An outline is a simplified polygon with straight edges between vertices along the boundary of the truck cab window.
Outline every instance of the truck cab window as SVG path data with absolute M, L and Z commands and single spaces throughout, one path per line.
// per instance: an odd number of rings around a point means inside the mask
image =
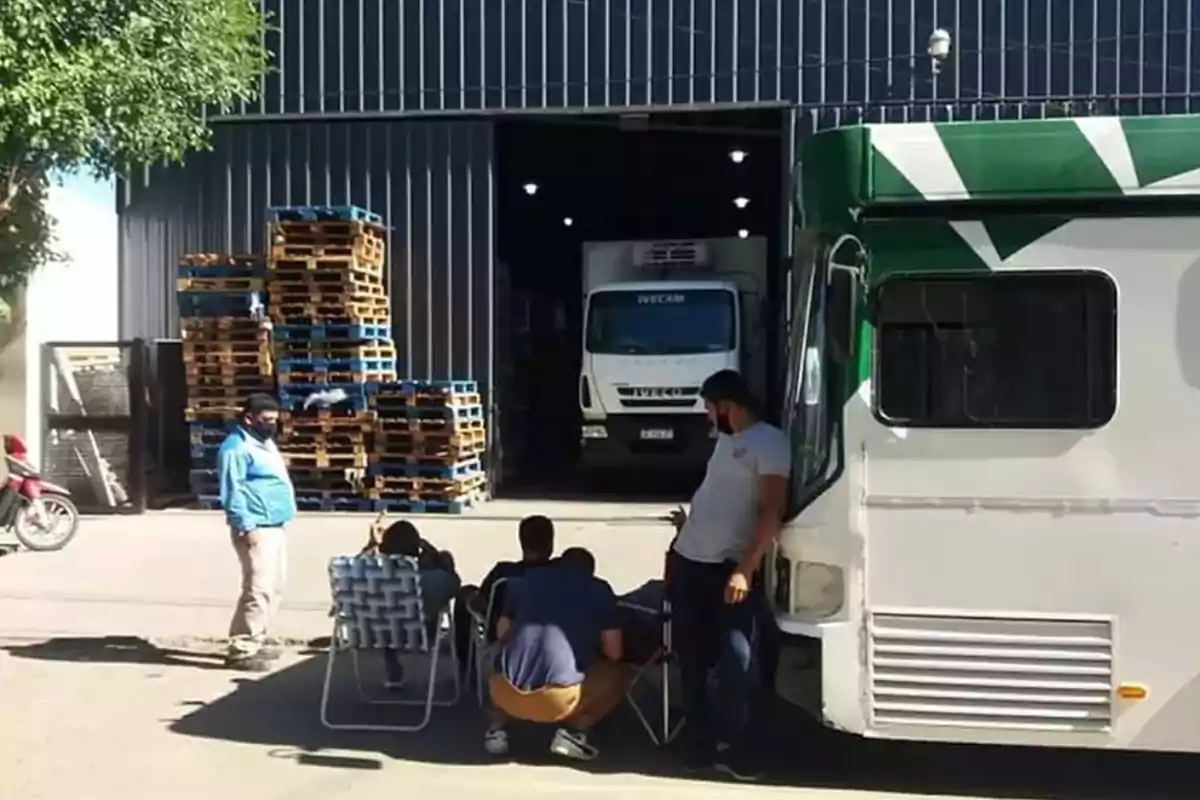
M 732 292 L 719 289 L 689 289 L 667 292 L 607 291 L 593 295 L 588 309 L 587 348 L 591 353 L 629 355 L 682 355 L 726 352 L 736 349 L 738 340 L 736 302 Z
M 877 414 L 888 424 L 907 427 L 974 428 L 1094 428 L 1104 425 L 1116 411 L 1116 287 L 1102 272 L 1074 272 L 1006 272 L 971 275 L 909 276 L 887 280 L 878 287 L 875 349 Z
M 841 457 L 839 452 L 841 412 L 848 380 L 847 370 L 852 362 L 853 327 L 856 280 L 855 273 L 823 264 L 825 253 L 820 248 L 820 262 L 802 270 L 789 357 L 788 411 L 787 422 L 793 449 L 793 464 L 791 496 L 792 513 L 798 513 L 807 502 L 825 490 L 831 475 L 836 475 Z

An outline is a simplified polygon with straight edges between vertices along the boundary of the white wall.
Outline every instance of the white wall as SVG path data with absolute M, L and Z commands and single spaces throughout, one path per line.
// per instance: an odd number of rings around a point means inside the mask
M 46 207 L 57 220 L 57 248 L 65 257 L 65 262 L 44 266 L 32 276 L 25 299 L 27 325 L 24 337 L 24 432 L 34 464 L 40 462 L 40 432 L 42 421 L 41 379 L 39 374 L 42 343 L 50 341 L 102 342 L 118 340 L 118 304 L 117 217 L 115 209 L 115 190 L 111 183 L 103 183 L 80 177 L 68 177 L 62 186 L 51 186 Z M 4 369 L 6 356 L 0 352 L 0 406 L 7 405 L 6 399 L 20 397 L 20 389 L 6 385 L 19 377 Z

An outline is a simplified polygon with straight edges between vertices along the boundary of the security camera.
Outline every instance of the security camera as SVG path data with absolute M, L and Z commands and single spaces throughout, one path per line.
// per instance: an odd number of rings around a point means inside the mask
M 928 42 L 927 53 L 932 59 L 934 72 L 937 73 L 941 64 L 948 56 L 950 52 L 952 43 L 952 38 L 949 32 L 941 28 L 937 28 L 930 36 Z

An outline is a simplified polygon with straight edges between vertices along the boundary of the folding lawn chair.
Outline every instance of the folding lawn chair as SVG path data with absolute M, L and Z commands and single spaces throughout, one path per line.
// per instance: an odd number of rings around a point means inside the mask
M 470 647 L 471 651 L 468 663 L 475 673 L 476 692 L 481 707 L 485 704 L 487 679 L 490 674 L 491 663 L 496 651 L 496 642 L 491 639 L 491 631 L 501 610 L 498 605 L 501 594 L 501 587 L 508 587 L 516 584 L 521 578 L 500 578 L 493 585 L 488 596 L 485 613 L 481 614 L 475 609 L 468 609 L 472 620 Z
M 661 643 L 652 657 L 638 667 L 626 692 L 626 700 L 655 745 L 660 746 L 671 743 L 683 728 L 687 718 L 681 717 L 672 724 L 671 702 L 671 666 L 675 658 L 672 648 L 671 609 L 670 601 L 663 598 L 658 609 L 631 602 L 620 603 L 623 608 L 655 616 L 661 624 Z M 661 692 L 661 717 L 654 721 L 644 712 L 635 695 L 637 688 L 657 669 Z
M 322 692 L 320 711 L 321 721 L 328 729 L 344 730 L 415 732 L 428 726 L 434 706 L 451 706 L 457 703 L 460 693 L 458 666 L 453 669 L 453 696 L 449 699 L 437 699 L 438 666 L 442 650 L 446 649 L 453 666 L 457 663 L 452 626 L 452 603 L 441 611 L 433 622 L 426 621 L 419 572 L 415 559 L 406 557 L 361 555 L 334 558 L 329 563 L 334 623 Z M 336 655 L 348 651 L 353 665 L 355 680 L 360 699 L 372 705 L 402 705 L 423 707 L 424 714 L 419 723 L 408 725 L 353 723 L 332 723 L 329 719 L 329 702 Z M 427 660 L 429 665 L 424 697 L 416 699 L 371 699 L 364 690 L 359 661 L 359 652 L 367 650 L 382 654 L 384 649 L 393 649 L 398 656 Z

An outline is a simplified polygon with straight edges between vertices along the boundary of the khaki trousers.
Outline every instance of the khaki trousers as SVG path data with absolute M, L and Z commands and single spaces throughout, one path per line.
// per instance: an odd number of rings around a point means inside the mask
M 251 536 L 231 532 L 231 541 L 239 561 L 241 572 L 241 591 L 229 628 L 229 655 L 236 657 L 252 657 L 261 650 L 272 628 L 280 603 L 286 579 L 287 546 L 284 527 L 256 529 Z
M 614 710 L 628 691 L 633 675 L 632 671 L 627 665 L 598 658 L 587 670 L 582 684 L 570 686 L 549 686 L 529 691 L 522 691 L 508 682 L 503 675 L 494 674 L 489 683 L 490 693 L 493 707 L 509 718 L 537 723 L 566 723 L 586 732 Z

